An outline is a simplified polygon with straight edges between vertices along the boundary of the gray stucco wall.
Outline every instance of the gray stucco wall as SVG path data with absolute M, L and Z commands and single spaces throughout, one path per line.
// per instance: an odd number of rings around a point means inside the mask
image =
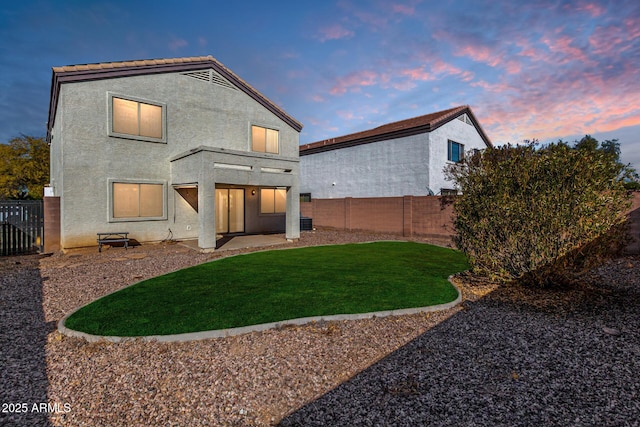
M 171 158 L 200 146 L 217 147 L 246 152 L 251 150 L 250 128 L 252 124 L 279 130 L 280 152 L 277 156 L 298 159 L 299 133 L 242 91 L 202 81 L 177 73 L 169 73 L 62 84 L 51 146 L 51 184 L 55 196 L 61 196 L 61 243 L 64 248 L 95 245 L 95 232 L 127 230 L 131 232 L 131 237 L 141 241 L 161 240 L 167 237 L 171 228 L 174 238 L 188 238 L 198 236 L 197 213 L 172 189 Z M 150 142 L 109 136 L 108 93 L 166 105 L 167 129 L 166 143 Z M 166 218 L 161 220 L 109 221 L 110 210 L 109 187 L 112 180 L 126 180 L 134 182 L 155 182 L 165 184 Z M 297 189 L 297 167 L 295 175 Z
M 464 144 L 466 150 L 487 148 L 481 136 L 473 126 L 456 119 L 454 119 L 430 133 L 426 133 L 407 137 L 382 141 L 318 153 L 300 156 L 300 193 L 311 193 L 312 198 L 375 197 L 396 197 L 408 195 L 420 196 L 429 195 L 429 188 L 436 194 L 443 188 L 453 188 L 453 183 L 445 181 L 443 170 L 447 162 L 447 147 L 449 139 Z

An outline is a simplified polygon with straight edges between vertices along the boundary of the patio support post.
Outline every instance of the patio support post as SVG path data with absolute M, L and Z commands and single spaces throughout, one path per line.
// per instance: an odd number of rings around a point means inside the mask
M 286 239 L 299 239 L 300 235 L 300 209 L 299 186 L 298 181 L 295 179 L 295 183 L 291 186 L 287 188 L 286 201 Z
M 204 251 L 214 251 L 216 244 L 215 200 L 215 180 L 213 175 L 204 171 L 200 176 L 198 192 L 198 246 Z

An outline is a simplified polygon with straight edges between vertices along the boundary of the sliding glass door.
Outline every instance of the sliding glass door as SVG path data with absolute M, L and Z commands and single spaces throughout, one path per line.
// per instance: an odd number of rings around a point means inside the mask
M 232 233 L 240 233 L 244 232 L 244 189 L 216 189 L 216 232 L 221 234 Z

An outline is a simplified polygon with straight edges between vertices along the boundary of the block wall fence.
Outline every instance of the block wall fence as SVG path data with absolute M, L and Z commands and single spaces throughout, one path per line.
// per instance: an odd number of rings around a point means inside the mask
M 402 235 L 407 237 L 418 236 L 440 238 L 450 238 L 455 234 L 452 223 L 453 213 L 452 198 L 437 196 L 405 196 L 403 197 L 364 198 L 314 199 L 310 202 L 300 202 L 301 215 L 312 218 L 314 227 L 329 228 L 350 231 L 369 231 Z
M 440 239 L 451 239 L 455 233 L 453 226 L 453 207 L 446 196 L 405 196 L 403 197 L 367 198 L 315 199 L 310 202 L 300 202 L 300 211 L 302 216 L 312 218 L 314 227 L 351 231 L 368 231 L 402 235 L 408 237 L 416 236 Z M 45 197 L 45 253 L 59 251 L 60 237 L 60 218 L 59 209 L 60 199 L 56 197 Z M 630 241 L 626 248 L 626 252 L 632 254 L 640 254 L 640 190 L 633 193 L 632 204 L 628 212 Z
M 453 223 L 454 214 L 451 198 L 439 196 L 406 196 L 402 197 L 364 198 L 314 199 L 309 202 L 300 202 L 300 215 L 312 218 L 314 227 L 351 231 L 365 231 L 398 234 L 409 238 L 413 236 L 443 239 L 451 239 L 455 234 Z M 632 204 L 628 212 L 630 241 L 626 248 L 626 252 L 632 254 L 640 254 L 640 191 L 634 191 L 632 200 Z

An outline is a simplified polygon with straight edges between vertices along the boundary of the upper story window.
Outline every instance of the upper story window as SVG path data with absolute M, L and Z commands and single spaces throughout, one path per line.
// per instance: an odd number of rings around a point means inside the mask
M 166 142 L 166 110 L 165 105 L 158 103 L 145 101 L 132 98 L 127 98 L 109 94 L 109 104 L 110 122 L 109 135 L 113 136 L 157 142 Z
M 464 145 L 450 140 L 448 142 L 448 155 L 447 160 L 454 162 L 461 162 L 464 158 Z
M 259 126 L 252 125 L 251 129 L 252 147 L 252 151 L 279 154 L 279 131 Z

